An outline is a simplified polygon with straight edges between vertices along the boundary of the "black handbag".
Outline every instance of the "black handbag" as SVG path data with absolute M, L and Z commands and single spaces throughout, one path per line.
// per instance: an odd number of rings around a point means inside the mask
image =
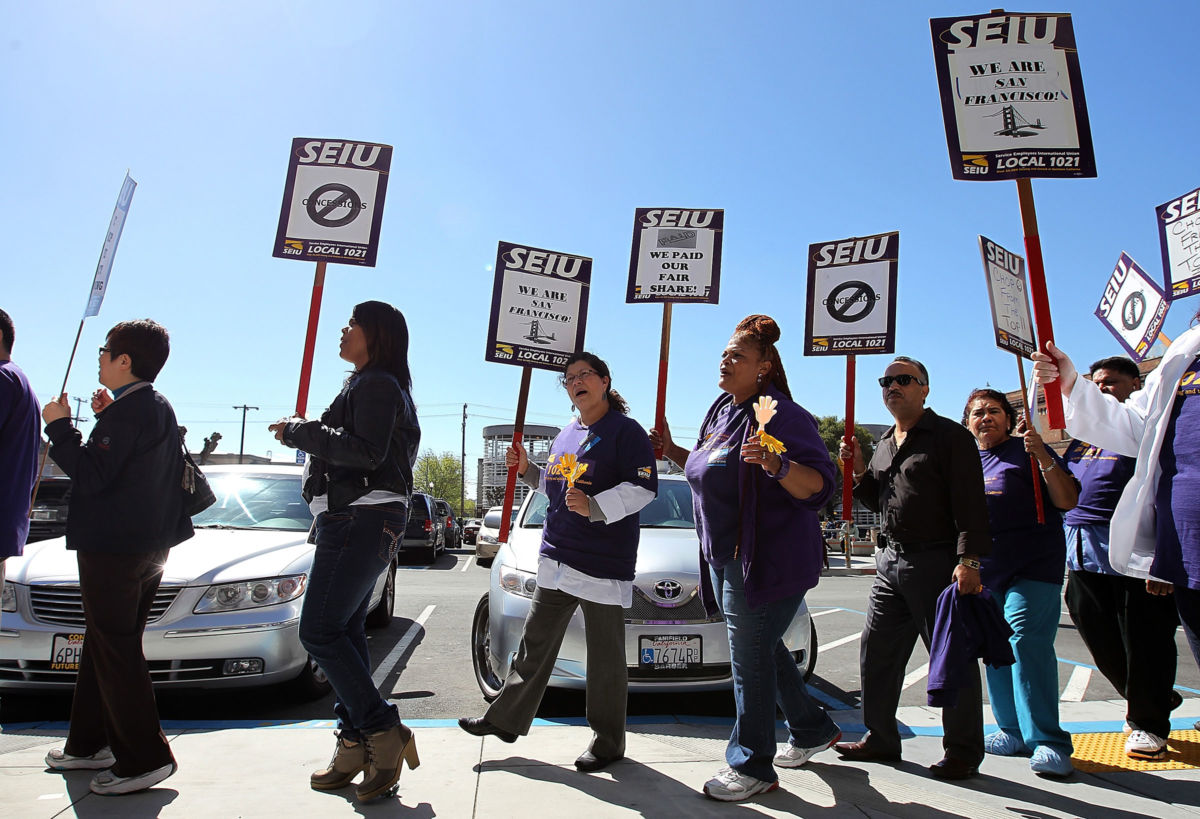
M 184 463 L 183 468 L 182 485 L 184 504 L 184 508 L 189 517 L 193 517 L 204 511 L 216 502 L 216 497 L 207 479 L 195 462 L 184 445 L 183 448 Z

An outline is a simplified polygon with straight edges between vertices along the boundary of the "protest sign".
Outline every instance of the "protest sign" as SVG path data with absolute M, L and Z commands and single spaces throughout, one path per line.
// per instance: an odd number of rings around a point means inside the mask
M 564 370 L 569 356 L 583 347 L 592 262 L 590 258 L 500 241 L 498 246 L 485 360 L 495 362 L 559 371 Z
M 626 299 L 628 303 L 697 302 L 715 304 L 719 302 L 719 284 L 724 211 L 720 209 L 688 209 L 638 208 L 635 212 L 634 228 Z
M 392 150 L 390 145 L 352 141 L 297 138 L 293 140 L 282 206 L 272 255 L 279 258 L 369 266 L 375 266 Z
M 889 353 L 894 351 L 895 321 L 895 298 L 899 233 L 891 232 L 862 238 L 857 237 L 809 245 L 805 355 L 835 355 Z
M 930 19 L 930 24 L 948 148 L 954 178 L 966 180 L 986 180 L 1042 177 L 1053 178 L 1097 176 L 1071 16 L 1064 14 L 994 12 L 976 16 Z
M 137 184 L 127 172 L 111 217 L 109 226 L 97 265 L 88 303 L 85 309 L 84 318 L 98 315 L 107 289 L 107 283 L 126 219 Z
M 1159 230 L 1165 281 L 1165 293 L 1168 300 L 1175 300 L 1200 291 L 1200 209 L 1198 205 L 1200 188 L 1155 208 Z
M 1024 259 L 981 235 L 979 242 L 989 294 L 996 346 L 1028 359 L 1037 348 L 1026 287 Z
M 1169 307 L 1169 301 L 1163 291 L 1129 255 L 1122 252 L 1105 288 L 1095 314 L 1110 330 L 1134 360 L 1139 362 L 1145 359 L 1154 341 L 1158 338 Z

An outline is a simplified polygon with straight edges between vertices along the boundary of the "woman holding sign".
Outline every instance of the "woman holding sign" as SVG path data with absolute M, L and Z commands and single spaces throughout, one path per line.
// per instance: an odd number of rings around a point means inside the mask
M 1116 506 L 1110 526 L 1110 562 L 1113 568 L 1129 576 L 1146 578 L 1148 592 L 1160 595 L 1173 593 L 1179 616 L 1193 653 L 1200 664 L 1200 432 L 1200 325 L 1181 334 L 1169 347 L 1158 368 L 1147 376 L 1144 387 L 1122 403 L 1079 375 L 1068 356 L 1047 341 L 1048 354 L 1034 353 L 1034 378 L 1040 383 L 1056 382 L 1067 402 L 1066 421 L 1068 433 L 1091 443 L 1137 459 L 1135 471 Z M 1200 322 L 1200 310 L 1192 321 Z
M 317 422 L 293 416 L 268 427 L 281 442 L 309 453 L 303 494 L 315 517 L 313 539 L 315 550 L 298 629 L 301 643 L 327 676 L 337 697 L 334 708 L 338 721 L 338 744 L 329 766 L 309 778 L 313 790 L 335 790 L 349 785 L 361 771 L 366 776 L 355 792 L 361 802 L 385 795 L 399 779 L 404 761 L 413 769 L 419 764 L 413 732 L 401 722 L 397 708 L 382 697 L 373 681 L 364 624 L 373 585 L 395 555 L 405 531 L 420 432 L 412 397 L 408 357 L 409 335 L 404 315 L 389 303 L 370 301 L 356 305 L 342 334 L 339 357 L 355 366 L 341 392 Z
M 1010 641 L 1016 661 L 1011 667 L 985 667 L 989 698 L 999 730 L 984 738 L 985 752 L 1005 756 L 1032 755 L 1030 766 L 1035 773 L 1066 777 L 1073 769 L 1070 760 L 1073 746 L 1070 734 L 1059 726 L 1057 660 L 1054 649 L 1066 555 L 1066 545 L 1061 512 L 1075 508 L 1079 487 L 1063 460 L 1045 445 L 1035 430 L 1027 428 L 1003 393 L 981 387 L 969 395 L 961 420 L 976 439 L 982 464 L 992 540 L 992 551 L 982 562 L 981 579 L 1000 604 L 1013 631 Z M 1033 481 L 1040 481 L 1042 497 L 1050 499 L 1039 524 Z M 1033 474 L 1030 456 L 1038 461 L 1040 475 Z
M 539 554 L 537 580 L 517 654 L 500 693 L 483 717 L 459 719 L 460 728 L 475 736 L 492 735 L 510 744 L 528 731 L 544 693 L 568 625 L 577 608 L 583 609 L 587 659 L 587 719 L 594 732 L 590 746 L 574 763 L 583 773 L 599 770 L 624 757 L 627 686 L 624 609 L 631 606 L 640 530 L 639 512 L 656 497 L 658 484 L 654 458 L 644 430 L 629 416 L 625 400 L 612 388 L 608 365 L 591 353 L 579 352 L 570 356 L 561 382 L 578 414 L 552 442 L 546 471 L 530 461 L 523 445 L 514 442 L 507 451 L 507 464 L 529 486 L 546 495 L 548 502 Z
M 803 602 L 804 594 L 818 582 L 824 549 L 817 515 L 836 487 L 835 471 L 812 414 L 793 401 L 776 344 L 781 334 L 777 323 L 766 315 L 751 315 L 738 324 L 720 359 L 718 387 L 723 390 L 702 421 L 696 449 L 690 451 L 672 442 L 668 426 L 651 433 L 651 441 L 676 463 L 683 465 L 692 491 L 700 546 L 702 595 L 710 611 L 718 607 L 727 622 L 737 717 L 726 751 L 727 766 L 703 786 L 704 795 L 723 801 L 739 801 L 779 787 L 774 766 L 798 767 L 839 740 L 842 732 L 808 694 L 800 671 L 782 639 Z M 776 754 L 775 715 L 777 702 L 786 719 L 791 741 Z

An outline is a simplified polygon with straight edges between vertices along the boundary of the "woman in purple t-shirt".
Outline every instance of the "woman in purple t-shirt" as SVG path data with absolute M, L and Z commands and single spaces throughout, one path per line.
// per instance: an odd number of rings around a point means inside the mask
M 1040 774 L 1068 776 L 1073 770 L 1070 760 L 1073 746 L 1070 734 L 1059 725 L 1057 659 L 1054 651 L 1065 562 L 1065 543 L 1061 513 L 1076 506 L 1078 486 L 1061 459 L 1045 445 L 1038 433 L 1017 422 L 1016 412 L 1004 394 L 994 389 L 975 389 L 969 396 L 962 419 L 977 441 L 982 464 L 993 546 L 981 569 L 981 579 L 1002 606 L 1005 618 L 1014 631 L 1010 640 L 1016 661 L 1011 667 L 985 667 L 990 702 L 999 730 L 984 738 L 985 752 L 1005 756 L 1031 755 L 1031 769 Z M 1034 480 L 1040 483 L 1044 521 L 1038 522 Z M 1033 473 L 1031 457 L 1038 462 L 1040 476 Z
M 668 427 L 651 433 L 651 439 L 675 463 L 683 465 L 692 491 L 701 555 L 701 587 L 707 604 L 717 603 L 728 626 L 737 717 L 726 751 L 727 766 L 703 786 L 705 795 L 723 801 L 738 801 L 779 786 L 775 767 L 798 767 L 840 739 L 840 729 L 809 696 L 797 665 L 782 639 L 800 607 L 806 591 L 816 585 L 824 551 L 817 515 L 836 487 L 832 459 L 819 434 L 814 417 L 793 401 L 775 343 L 781 332 L 769 316 L 754 315 L 740 322 L 721 356 L 719 386 L 722 392 L 704 419 L 694 451 L 672 443 Z M 782 453 L 766 448 L 758 439 L 754 405 L 760 397 L 778 402 L 765 430 L 785 446 Z M 787 722 L 791 741 L 776 754 L 775 716 L 777 701 Z

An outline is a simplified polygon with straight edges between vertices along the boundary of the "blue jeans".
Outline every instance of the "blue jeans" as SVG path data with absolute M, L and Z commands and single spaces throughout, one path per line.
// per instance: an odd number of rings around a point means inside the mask
M 1005 619 L 1015 631 L 1010 640 L 1016 660 L 1014 665 L 997 669 L 985 665 L 989 699 L 998 727 L 1007 733 L 1020 738 L 1030 750 L 1042 745 L 1048 745 L 1069 756 L 1073 748 L 1071 736 L 1059 724 L 1059 690 L 1057 660 L 1054 645 L 1060 614 L 1060 584 L 1018 578 L 1001 594 L 994 595 L 1002 604 Z
M 747 603 L 740 563 L 734 562 L 723 568 L 709 567 L 715 595 L 726 622 L 730 644 L 736 713 L 735 725 L 726 750 L 726 760 L 729 766 L 741 773 L 770 783 L 778 779 L 772 761 L 776 751 L 776 703 L 783 711 L 792 745 L 810 747 L 832 741 L 839 733 L 838 727 L 808 694 L 802 675 L 782 638 L 803 601 L 803 594 L 775 601 L 753 609 Z
M 300 641 L 327 676 L 336 694 L 335 710 L 340 735 L 354 742 L 367 734 L 386 730 L 400 724 L 398 709 L 383 698 L 372 679 L 365 624 L 371 592 L 381 572 L 388 567 L 403 539 L 408 511 L 402 503 L 382 505 L 360 505 L 318 515 L 315 524 L 315 553 L 302 610 L 299 631 Z

